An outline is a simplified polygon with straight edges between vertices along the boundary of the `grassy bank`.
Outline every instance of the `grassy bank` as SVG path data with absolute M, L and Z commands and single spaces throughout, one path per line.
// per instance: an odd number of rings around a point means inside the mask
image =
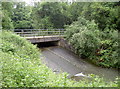
M 2 39 L 2 43 L 0 47 L 0 53 L 2 69 L 2 77 L 1 86 L 4 87 L 117 87 L 117 81 L 113 82 L 105 83 L 103 79 L 98 77 L 99 76 L 92 75 L 90 76 L 94 78 L 93 79 L 92 81 L 81 81 L 77 82 L 70 79 L 66 79 L 67 75 L 66 73 L 58 74 L 53 73 L 49 68 L 45 65 L 41 63 L 41 59 L 39 58 L 40 54 L 36 46 L 34 45 L 33 45 L 24 39 L 10 32 L 2 31 L 4 32 L 0 33 L 0 38 Z

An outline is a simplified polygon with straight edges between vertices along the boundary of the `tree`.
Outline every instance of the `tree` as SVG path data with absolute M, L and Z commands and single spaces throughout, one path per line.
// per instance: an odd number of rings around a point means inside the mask
M 64 3 L 63 3 L 53 2 L 55 3 L 51 2 L 53 3 L 47 2 L 43 3 L 35 3 L 35 5 L 33 9 L 32 16 L 33 21 L 33 25 L 36 29 L 36 27 L 39 28 L 64 28 L 64 25 L 71 23 L 70 18 L 68 13 L 67 15 L 67 5 Z M 47 22 L 47 26 L 46 24 Z M 44 23 L 44 27 L 43 25 Z
M 80 2 L 73 2 L 69 7 L 69 11 L 72 21 L 73 23 L 73 21 L 77 21 L 79 16 L 80 16 L 83 9 L 83 5 L 84 7 L 86 3 Z
M 94 3 L 88 3 L 88 6 L 87 4 L 83 6 L 82 14 L 80 15 L 84 16 L 87 20 L 92 20 L 93 18 L 98 25 L 99 29 L 103 30 L 107 28 L 112 29 L 118 29 L 119 27 L 119 21 L 120 23 L 119 16 L 119 11 L 118 7 L 119 9 L 118 3 L 120 2 L 98 2 L 100 3 L 96 2 L 92 2 Z
M 31 13 L 31 7 L 30 6 L 26 6 L 25 2 L 16 2 L 18 3 L 14 3 L 14 12 L 12 17 L 12 21 L 13 19 L 15 29 L 31 29 L 32 27 L 30 15 Z
M 13 3 L 11 2 L 2 2 L 1 5 L 2 3 L 2 8 L 1 12 L 2 18 L 2 29 L 8 29 L 6 30 L 13 29 L 14 28 L 13 23 L 11 19 L 13 11 L 12 7 L 13 9 Z

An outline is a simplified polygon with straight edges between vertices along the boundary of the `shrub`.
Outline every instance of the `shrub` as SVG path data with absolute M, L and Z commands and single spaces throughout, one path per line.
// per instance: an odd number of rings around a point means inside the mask
M 112 30 L 106 29 L 104 31 L 100 31 L 98 28 L 97 23 L 96 25 L 94 21 L 89 21 L 82 17 L 79 17 L 78 21 L 75 22 L 69 26 L 67 26 L 67 30 L 65 34 L 66 34 L 66 38 L 69 42 L 75 49 L 75 53 L 76 53 L 82 57 L 91 59 L 95 64 L 100 65 L 106 67 L 113 67 L 120 68 L 120 66 L 118 58 L 118 32 L 116 30 Z

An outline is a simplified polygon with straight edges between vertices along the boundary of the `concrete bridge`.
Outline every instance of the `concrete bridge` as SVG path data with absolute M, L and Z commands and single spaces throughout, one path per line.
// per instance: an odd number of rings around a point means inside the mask
M 63 36 L 64 38 L 64 34 L 65 30 L 63 29 L 15 29 L 14 32 L 19 35 L 25 38 L 31 42 L 31 43 L 35 43 L 46 42 L 59 41 Z

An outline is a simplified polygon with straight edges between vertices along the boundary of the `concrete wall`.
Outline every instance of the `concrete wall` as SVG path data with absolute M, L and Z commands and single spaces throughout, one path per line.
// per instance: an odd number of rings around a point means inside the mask
M 25 38 L 28 40 L 32 43 L 36 43 L 45 42 L 50 42 L 59 41 L 60 39 L 60 37 L 35 37 L 31 38 Z
M 59 41 L 58 45 L 71 51 L 74 52 L 74 48 L 68 43 L 68 41 L 63 38 Z

